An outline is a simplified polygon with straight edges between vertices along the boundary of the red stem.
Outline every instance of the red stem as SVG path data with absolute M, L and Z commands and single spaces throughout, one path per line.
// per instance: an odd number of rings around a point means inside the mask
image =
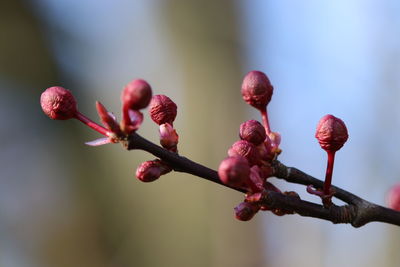
M 267 135 L 269 135 L 271 133 L 270 128 L 268 116 L 267 109 L 266 107 L 264 110 L 260 110 L 263 122 Z
M 121 124 L 125 125 L 129 125 L 131 124 L 131 120 L 129 114 L 129 109 L 128 107 L 124 105 L 122 109 L 122 119 L 123 123 Z
M 109 137 L 110 136 L 110 132 L 105 128 L 94 122 L 78 111 L 77 111 L 74 117 L 80 121 L 94 130 L 105 136 Z
M 329 195 L 330 193 L 331 184 L 333 171 L 335 154 L 336 151 L 327 151 L 328 156 L 327 167 L 323 191 L 325 195 Z

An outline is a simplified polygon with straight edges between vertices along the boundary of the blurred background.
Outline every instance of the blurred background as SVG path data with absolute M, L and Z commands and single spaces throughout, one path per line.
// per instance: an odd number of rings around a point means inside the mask
M 154 0 L 149 1 L 3 0 L 0 4 L 0 135 L 0 267 L 94 266 L 98 267 L 131 266 L 392 266 L 400 266 L 400 231 L 398 227 L 379 223 L 371 223 L 359 229 L 293 215 L 278 217 L 268 213 L 259 213 L 252 221 L 244 223 L 234 219 L 233 207 L 242 201 L 243 195 L 188 175 L 172 173 L 151 184 L 143 184 L 134 177 L 137 165 L 154 157 L 141 151 L 124 151 L 118 144 L 92 148 L 82 144 L 99 136 L 76 121 L 51 121 L 42 113 L 39 103 L 40 94 L 47 87 L 61 85 L 71 90 L 78 100 L 80 111 L 96 120 L 95 103 L 97 99 L 119 116 L 121 88 L 134 78 L 145 78 L 152 86 L 155 94 L 168 94 L 178 105 L 177 129 L 180 136 L 179 150 L 181 154 L 210 167 L 216 169 L 231 144 L 238 139 L 238 125 L 248 119 L 260 119 L 258 114 L 242 101 L 240 93 L 241 80 L 248 71 L 255 69 L 266 72 L 275 87 L 274 96 L 269 108 L 272 129 L 281 133 L 283 153 L 280 160 L 322 179 L 327 157 L 314 138 L 315 125 L 323 115 L 330 113 L 344 120 L 349 130 L 350 139 L 337 155 L 333 183 L 373 202 L 384 205 L 384 196 L 389 187 L 400 180 L 399 148 L 400 122 L 400 2 L 394 0 L 308 1 L 220 1 Z M 156 125 L 146 116 L 140 134 L 155 142 L 158 134 Z M 284 190 L 296 190 L 305 199 L 319 201 L 305 193 L 305 188 L 273 180 Z

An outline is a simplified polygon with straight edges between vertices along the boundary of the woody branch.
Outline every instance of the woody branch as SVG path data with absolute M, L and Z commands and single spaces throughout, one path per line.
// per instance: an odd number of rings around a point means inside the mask
M 350 224 L 355 227 L 360 227 L 371 222 L 383 222 L 400 226 L 400 212 L 377 205 L 367 201 L 339 187 L 333 186 L 335 193 L 333 196 L 347 203 L 347 205 L 339 206 L 333 205 L 328 209 L 321 205 L 299 199 L 300 198 L 275 192 L 269 189 L 262 200 L 268 206 L 272 208 L 288 210 L 302 216 L 318 218 L 329 221 L 333 223 L 345 223 Z M 221 185 L 243 193 L 246 193 L 242 190 L 223 184 L 219 178 L 217 171 L 211 169 L 182 156 L 167 150 L 149 141 L 136 133 L 132 133 L 124 145 L 129 150 L 133 150 L 137 149 L 146 151 L 168 163 L 175 171 L 187 173 Z M 312 185 L 316 188 L 322 188 L 324 182 L 305 173 L 295 168 L 286 166 L 278 161 L 274 161 L 273 164 L 275 177 L 289 182 L 308 186 Z

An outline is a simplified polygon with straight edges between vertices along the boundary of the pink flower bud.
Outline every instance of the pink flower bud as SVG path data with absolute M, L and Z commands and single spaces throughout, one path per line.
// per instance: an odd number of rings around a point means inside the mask
M 250 172 L 250 168 L 246 159 L 239 156 L 231 157 L 226 158 L 220 163 L 218 171 L 219 176 L 221 181 L 225 184 L 235 187 L 242 187 L 245 183 L 249 176 Z
M 256 204 L 249 202 L 243 202 L 234 208 L 235 212 L 235 215 L 238 220 L 244 221 L 248 221 L 253 218 L 256 213 L 258 212 L 259 208 L 260 207 Z
M 166 123 L 168 123 L 172 125 L 174 120 L 175 120 L 177 113 L 177 107 L 175 103 L 168 97 L 164 95 L 156 95 L 152 97 L 149 107 L 149 113 L 153 121 L 159 125 Z
M 157 180 L 160 176 L 169 172 L 172 170 L 168 165 L 159 160 L 151 160 L 153 161 L 148 161 L 144 162 L 140 165 L 139 166 L 136 171 L 136 177 L 143 182 L 151 182 Z
M 76 101 L 74 97 L 69 90 L 59 86 L 55 86 L 46 89 L 41 95 L 40 101 L 42 109 L 46 115 L 52 119 L 57 120 L 66 120 L 74 117 L 77 112 L 77 105 Z
M 123 104 L 123 109 L 128 108 L 128 109 L 137 110 L 142 109 L 148 106 L 152 96 L 152 91 L 150 85 L 145 81 L 141 79 L 136 79 L 127 84 L 124 88 L 121 95 L 121 100 Z
M 236 142 L 235 142 L 228 151 L 228 155 L 231 156 L 241 156 L 247 159 L 248 161 L 250 166 L 257 165 L 260 161 L 260 156 L 257 147 L 255 146 L 251 143 L 245 140 L 240 140 Z
M 160 144 L 165 148 L 172 151 L 176 152 L 179 139 L 179 137 L 175 130 L 169 123 L 164 123 L 166 124 L 162 124 L 159 126 L 160 140 Z
M 267 76 L 263 72 L 257 71 L 250 71 L 244 78 L 241 91 L 243 98 L 247 103 L 256 108 L 261 110 L 265 109 L 266 105 L 270 102 L 273 92 L 273 87 L 270 82 Z
M 395 185 L 389 190 L 389 191 L 386 197 L 386 202 L 389 208 L 399 211 L 400 211 L 400 183 L 399 183 Z
M 317 139 L 320 145 L 324 150 L 334 152 L 340 149 L 348 139 L 348 134 L 347 129 L 344 123 L 341 119 L 337 118 L 332 115 L 326 115 L 321 118 L 318 124 L 315 136 Z
M 240 125 L 240 128 L 239 135 L 242 140 L 245 140 L 252 143 L 257 146 L 258 145 L 262 143 L 266 138 L 266 134 L 265 129 L 261 123 L 255 120 L 248 120 Z
M 268 136 L 270 140 L 271 143 L 271 147 L 274 148 L 279 148 L 279 146 L 281 142 L 281 135 L 277 132 L 270 132 Z

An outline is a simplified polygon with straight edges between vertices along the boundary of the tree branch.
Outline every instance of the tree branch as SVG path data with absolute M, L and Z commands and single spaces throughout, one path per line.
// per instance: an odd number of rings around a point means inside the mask
M 267 189 L 261 202 L 272 209 L 282 209 L 287 211 L 296 213 L 302 216 L 318 218 L 336 223 L 348 223 L 355 227 L 360 227 L 370 222 L 383 222 L 400 226 L 400 212 L 380 206 L 376 204 L 369 202 L 349 192 L 333 185 L 332 188 L 335 192 L 334 196 L 348 204 L 341 206 L 333 205 L 327 209 L 321 205 L 302 200 L 299 198 L 268 190 Z M 136 133 L 132 133 L 129 137 L 123 144 L 127 150 L 139 149 L 146 151 L 168 163 L 173 170 L 188 173 L 205 179 L 240 192 L 245 193 L 245 191 L 225 185 L 220 180 L 217 172 L 211 169 L 165 149 L 147 140 Z M 274 170 L 274 176 L 290 183 L 302 184 L 307 186 L 312 185 L 316 188 L 323 188 L 323 182 L 293 167 L 288 167 L 276 160 L 272 164 Z

